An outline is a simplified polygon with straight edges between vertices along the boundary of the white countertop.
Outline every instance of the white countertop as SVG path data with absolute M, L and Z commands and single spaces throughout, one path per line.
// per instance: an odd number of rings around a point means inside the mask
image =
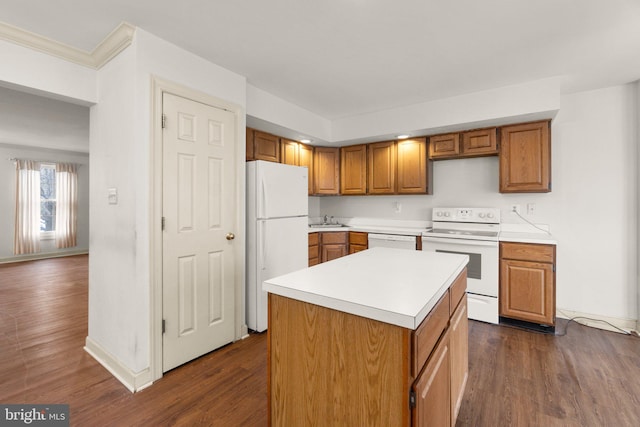
M 534 233 L 512 232 L 507 232 L 501 231 L 499 235 L 499 241 L 511 242 L 524 243 L 547 244 L 552 245 L 556 245 L 557 243 L 556 239 L 552 235 L 543 233 Z
M 548 226 L 541 224 L 537 224 L 535 227 L 530 224 L 523 224 L 501 223 L 501 231 L 499 235 L 499 241 L 525 243 L 545 244 L 556 245 L 557 243 L 556 239 L 548 231 Z
M 308 233 L 317 232 L 351 231 L 360 232 L 403 235 L 420 236 L 426 229 L 426 227 L 421 228 L 405 227 L 377 226 L 373 225 L 359 225 L 355 226 L 347 226 L 325 227 L 308 227 Z
M 332 222 L 337 222 L 346 225 L 342 227 L 338 226 L 334 227 L 308 227 L 308 233 L 317 232 L 352 231 L 360 232 L 401 235 L 416 236 L 420 236 L 422 232 L 431 227 L 431 221 L 413 220 L 397 220 L 378 218 L 332 218 Z M 323 218 L 319 217 L 313 217 L 309 219 L 311 223 L 322 223 Z
M 265 281 L 262 286 L 265 291 L 286 297 L 415 330 L 468 263 L 468 256 L 379 247 L 370 249 Z

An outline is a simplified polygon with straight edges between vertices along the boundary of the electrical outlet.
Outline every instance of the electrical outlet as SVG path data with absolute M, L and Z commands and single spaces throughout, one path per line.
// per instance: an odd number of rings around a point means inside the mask
M 535 203 L 528 203 L 527 206 L 527 215 L 531 215 L 534 214 L 536 207 Z
M 511 212 L 520 214 L 520 205 L 518 204 L 515 204 L 511 205 Z

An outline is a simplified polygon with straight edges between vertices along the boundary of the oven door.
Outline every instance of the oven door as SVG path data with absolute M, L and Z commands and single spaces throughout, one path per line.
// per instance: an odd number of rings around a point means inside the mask
M 494 241 L 471 240 L 456 238 L 447 238 L 422 236 L 422 250 L 446 253 L 463 254 L 469 256 L 469 263 L 467 267 L 467 292 L 470 293 L 494 297 L 498 297 L 498 293 L 499 279 L 498 275 L 499 267 L 498 259 L 499 255 L 498 242 Z

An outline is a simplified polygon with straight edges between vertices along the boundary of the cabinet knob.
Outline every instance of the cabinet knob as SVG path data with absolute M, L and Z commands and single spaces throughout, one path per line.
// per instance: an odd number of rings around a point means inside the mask
M 227 232 L 226 239 L 228 240 L 232 240 L 236 237 L 235 236 L 233 233 L 229 232 L 228 234 Z

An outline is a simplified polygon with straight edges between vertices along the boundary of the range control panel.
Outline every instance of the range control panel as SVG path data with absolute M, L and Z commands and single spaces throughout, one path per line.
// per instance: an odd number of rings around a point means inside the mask
M 496 208 L 433 208 L 432 217 L 432 221 L 460 222 L 467 223 L 477 223 L 500 224 L 500 209 Z

